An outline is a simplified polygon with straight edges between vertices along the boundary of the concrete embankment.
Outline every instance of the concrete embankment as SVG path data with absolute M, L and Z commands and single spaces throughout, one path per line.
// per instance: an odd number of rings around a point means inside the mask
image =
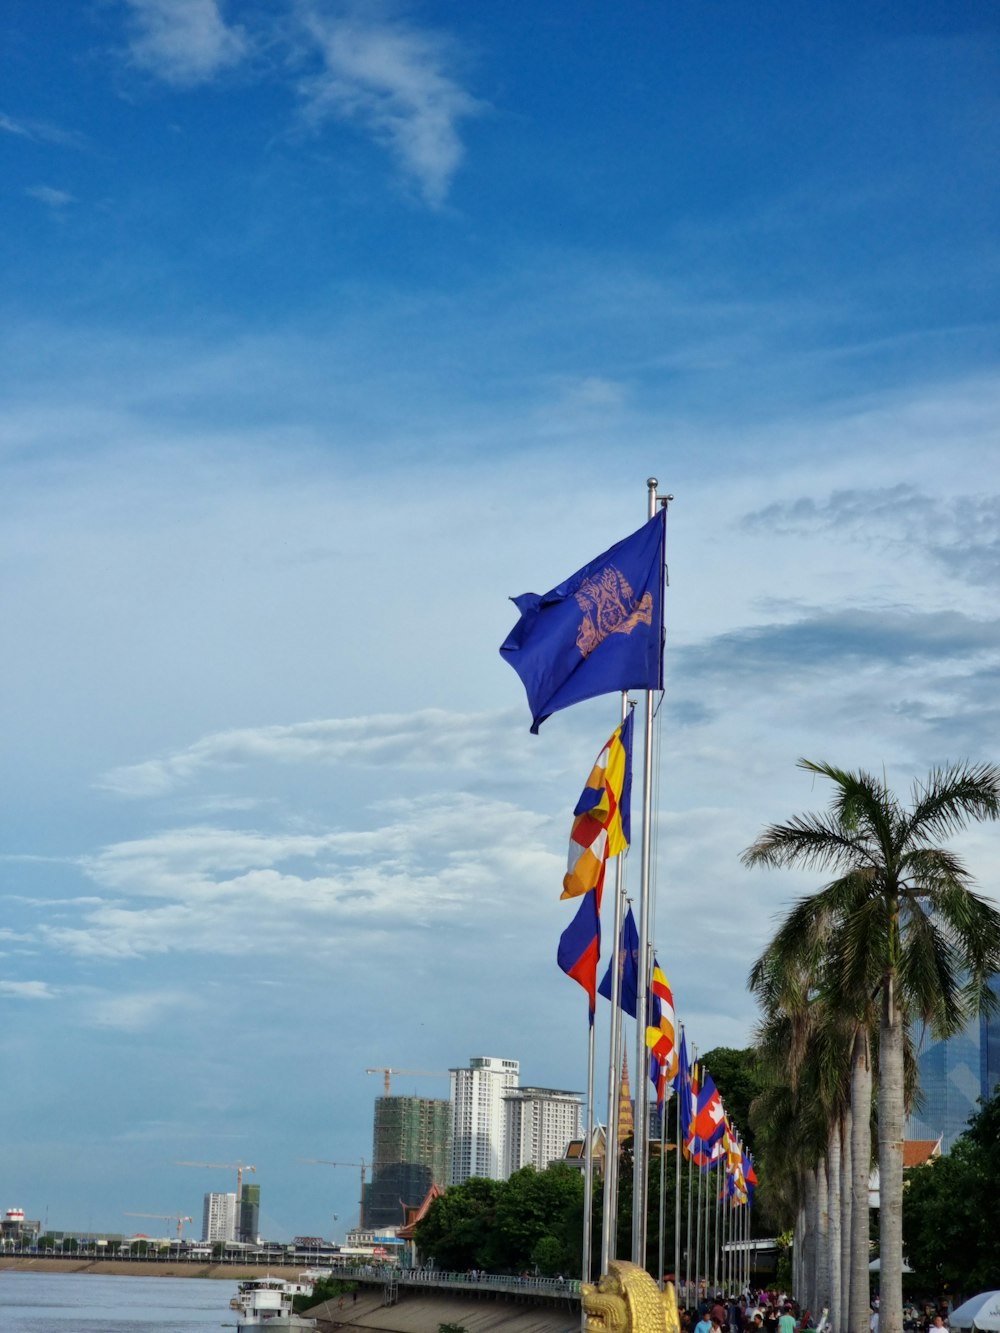
M 320 1333 L 434 1333 L 442 1323 L 457 1324 L 472 1333 L 533 1333 L 579 1333 L 580 1315 L 578 1302 L 562 1301 L 549 1303 L 528 1297 L 484 1293 L 481 1297 L 464 1294 L 431 1293 L 426 1289 L 399 1287 L 398 1301 L 388 1306 L 384 1305 L 381 1291 L 360 1289 L 356 1303 L 349 1294 L 342 1300 L 336 1298 L 310 1309 L 308 1313 L 319 1320 Z
M 36 1256 L 2 1256 L 0 1260 L 0 1271 L 9 1270 L 55 1273 L 92 1273 L 106 1275 L 144 1277 L 218 1278 L 235 1284 L 244 1277 L 263 1276 L 276 1272 L 284 1273 L 294 1281 L 298 1273 L 290 1269 L 270 1269 L 265 1266 L 204 1263 L 148 1262 L 125 1260 L 53 1259 Z

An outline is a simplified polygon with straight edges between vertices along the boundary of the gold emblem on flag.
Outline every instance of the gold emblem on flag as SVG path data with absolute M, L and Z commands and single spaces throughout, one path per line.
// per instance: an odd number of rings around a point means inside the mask
M 607 566 L 598 576 L 585 579 L 575 594 L 575 598 L 584 615 L 577 632 L 576 645 L 585 659 L 612 633 L 630 634 L 638 624 L 651 625 L 654 601 L 650 592 L 646 592 L 637 605 L 633 590 L 624 575 L 615 566 Z

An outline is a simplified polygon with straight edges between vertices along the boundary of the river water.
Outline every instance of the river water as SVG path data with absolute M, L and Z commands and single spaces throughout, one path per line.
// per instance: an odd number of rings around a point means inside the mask
M 218 1330 L 224 1325 L 235 1326 L 235 1315 L 228 1305 L 236 1290 L 237 1280 L 111 1276 L 82 1273 L 40 1273 L 5 1270 L 0 1273 L 0 1332 L 5 1333 L 203 1333 L 207 1329 Z

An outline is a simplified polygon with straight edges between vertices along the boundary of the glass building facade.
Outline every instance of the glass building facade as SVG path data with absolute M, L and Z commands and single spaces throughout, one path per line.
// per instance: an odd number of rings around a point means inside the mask
M 1000 1083 L 1000 1014 L 973 1018 L 961 1032 L 946 1040 L 935 1040 L 920 1027 L 914 1032 L 919 1070 L 920 1104 L 911 1116 L 907 1128 L 907 1137 L 911 1139 L 942 1140 L 942 1150 L 947 1152 L 967 1127 L 969 1119 L 977 1111 L 979 1102 L 992 1096 Z M 995 976 L 990 985 L 1000 999 L 1000 976 Z

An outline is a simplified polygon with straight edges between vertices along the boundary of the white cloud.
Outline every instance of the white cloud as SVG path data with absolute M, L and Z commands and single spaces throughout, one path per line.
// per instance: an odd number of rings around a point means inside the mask
M 70 192 L 48 186 L 42 185 L 25 188 L 25 194 L 55 209 L 59 210 L 76 201 L 75 197 Z
M 46 981 L 16 981 L 0 980 L 0 997 L 31 1000 L 47 1000 L 55 998 L 57 993 Z
M 132 12 L 133 37 L 128 47 L 132 61 L 164 81 L 175 86 L 192 86 L 209 81 L 219 72 L 241 62 L 250 48 L 245 30 L 238 25 L 228 26 L 221 13 L 218 0 L 125 0 Z
M 195 1010 L 203 1001 L 187 992 L 168 990 L 153 990 L 97 997 L 78 1006 L 78 1013 L 88 1025 L 128 1032 L 142 1031 L 162 1022 L 166 1018 L 186 1009 Z
M 86 136 L 75 130 L 67 130 L 47 122 L 23 118 L 16 119 L 0 111 L 0 131 L 35 142 L 48 143 L 62 147 L 83 148 L 87 142 Z
M 282 764 L 321 763 L 404 769 L 445 767 L 464 772 L 473 771 L 489 757 L 492 761 L 521 758 L 526 748 L 523 728 L 513 729 L 509 712 L 463 714 L 437 709 L 425 709 L 406 714 L 387 714 L 241 729 L 209 735 L 190 746 L 161 758 L 115 769 L 101 777 L 97 785 L 120 795 L 142 797 L 162 795 L 212 769 L 225 770 L 262 762 Z
M 464 152 L 458 131 L 459 122 L 480 112 L 482 104 L 461 88 L 448 69 L 453 45 L 440 35 L 418 30 L 397 18 L 374 18 L 364 9 L 336 18 L 311 5 L 303 9 L 303 23 L 321 49 L 325 68 L 302 83 L 310 118 L 317 123 L 331 115 L 359 124 L 394 155 L 405 173 L 415 181 L 424 200 L 433 207 L 442 205 Z
M 74 924 L 41 923 L 38 936 L 53 949 L 82 957 L 125 958 L 172 952 L 277 953 L 326 940 L 343 947 L 346 936 L 370 938 L 456 922 L 471 907 L 480 912 L 484 903 L 503 904 L 505 913 L 560 879 L 562 858 L 545 849 L 548 819 L 507 802 L 459 794 L 429 794 L 419 799 L 386 803 L 387 822 L 367 830 L 313 833 L 244 831 L 207 827 L 182 828 L 112 845 L 81 861 L 82 870 L 106 893 L 106 899 L 82 911 Z

